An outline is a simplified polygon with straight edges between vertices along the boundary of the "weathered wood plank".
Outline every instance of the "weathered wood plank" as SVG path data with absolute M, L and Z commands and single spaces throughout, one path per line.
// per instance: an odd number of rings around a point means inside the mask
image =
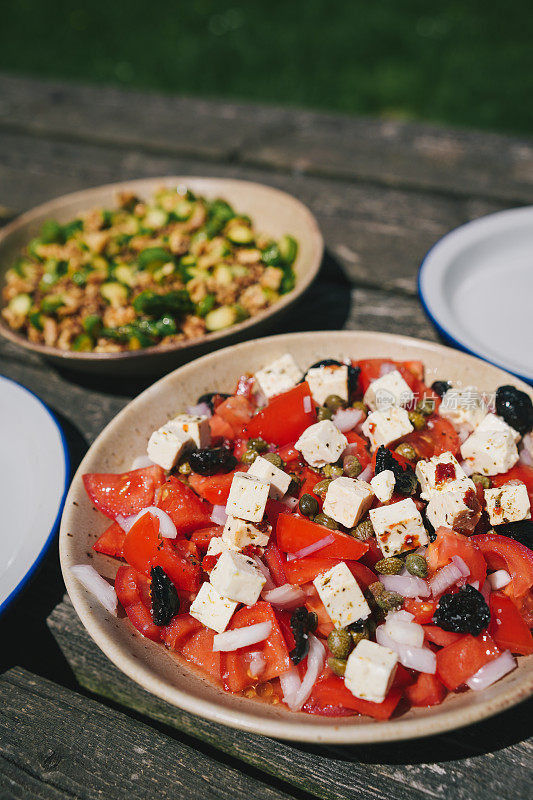
M 175 798 L 182 795 L 193 800 L 248 800 L 251 796 L 269 800 L 288 800 L 289 795 L 281 789 L 264 782 L 258 774 L 248 774 L 234 764 L 223 763 L 217 759 L 218 751 L 203 751 L 200 758 L 194 745 L 174 735 L 169 736 L 94 701 L 19 669 L 13 669 L 0 678 L 2 705 L 0 712 L 0 796 L 25 800 L 29 797 L 41 800 L 69 797 L 90 800 L 98 798 L 144 800 L 148 797 Z
M 451 229 L 473 217 L 499 206 L 487 201 L 458 201 L 428 193 L 423 194 L 392 188 L 346 183 L 300 175 L 277 174 L 235 164 L 216 164 L 170 156 L 150 155 L 134 149 L 116 149 L 101 145 L 59 142 L 0 132 L 0 203 L 22 210 L 55 196 L 101 183 L 153 175 L 190 174 L 206 174 L 265 182 L 294 194 L 305 202 L 316 215 L 325 236 L 327 246 L 351 280 L 370 286 L 397 289 L 414 294 L 416 290 L 416 272 L 421 259 L 434 242 Z
M 531 742 L 522 741 L 531 729 L 530 719 L 533 701 L 490 720 L 454 734 L 391 745 L 328 748 L 289 744 L 221 727 L 181 711 L 150 695 L 124 676 L 101 654 L 82 627 L 67 597 L 47 619 L 50 629 L 81 684 L 88 690 L 182 731 L 318 797 L 337 800 L 360 797 L 364 800 L 416 800 L 451 797 L 455 800 L 469 800 L 489 792 L 493 797 L 521 800 L 527 796 L 531 772 Z
M 476 195 L 512 202 L 530 202 L 533 198 L 533 146 L 531 140 L 474 131 L 453 130 L 425 124 L 375 120 L 338 114 L 327 114 L 253 104 L 207 101 L 153 93 L 127 91 L 105 86 L 87 86 L 0 75 L 0 125 L 3 129 L 53 137 L 67 141 L 111 143 L 116 147 L 139 147 L 145 152 L 205 157 L 221 160 L 233 159 L 261 165 L 268 169 L 300 171 L 346 179 L 445 192 L 462 197 Z

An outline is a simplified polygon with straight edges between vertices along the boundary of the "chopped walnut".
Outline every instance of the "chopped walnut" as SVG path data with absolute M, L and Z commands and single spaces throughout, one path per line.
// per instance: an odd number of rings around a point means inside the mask
M 118 193 L 118 201 L 119 207 L 127 211 L 131 211 L 139 201 L 135 194 L 131 192 L 127 191 L 123 191 Z
M 178 227 L 174 227 L 169 234 L 169 245 L 171 252 L 177 255 L 183 254 L 187 252 L 189 244 L 189 238 L 183 230 L 181 225 Z
M 238 302 L 252 315 L 256 313 L 267 306 L 267 301 L 261 285 L 256 283 L 246 289 L 241 295 Z
M 107 231 L 94 231 L 96 232 L 87 233 L 84 238 L 86 243 L 90 249 L 92 251 L 98 254 L 101 254 L 110 240 L 110 233 Z
M 94 352 L 120 352 L 124 349 L 120 344 L 116 343 L 104 338 L 98 339 L 96 347 L 94 348 Z
M 264 271 L 260 278 L 260 282 L 261 286 L 277 291 L 279 289 L 283 275 L 283 271 L 280 269 L 275 267 L 269 266 Z
M 56 321 L 50 317 L 43 318 L 43 336 L 45 344 L 49 346 L 54 346 L 56 343 L 58 335 L 58 327 Z
M 189 293 L 191 300 L 195 303 L 199 303 L 207 294 L 207 289 L 205 281 L 202 278 L 198 277 L 190 280 L 187 284 L 187 289 Z
M 206 213 L 205 209 L 201 203 L 197 203 L 191 216 L 184 224 L 184 230 L 189 231 L 193 231 L 203 225 L 206 219 Z
M 104 326 L 106 327 L 115 328 L 132 323 L 136 317 L 136 313 L 132 306 L 122 307 L 117 308 L 109 307 L 105 310 L 103 317 Z
M 192 315 L 187 315 L 182 324 L 182 329 L 183 333 L 187 339 L 191 339 L 199 337 L 204 334 L 206 329 L 205 322 L 202 318 Z
M 238 263 L 242 265 L 247 265 L 259 263 L 261 260 L 261 252 L 254 248 L 243 248 L 238 250 L 235 257 Z

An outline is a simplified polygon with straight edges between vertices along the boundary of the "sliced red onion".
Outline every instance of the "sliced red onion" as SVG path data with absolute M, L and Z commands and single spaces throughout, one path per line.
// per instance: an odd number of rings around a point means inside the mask
M 288 583 L 281 586 L 271 589 L 262 592 L 262 598 L 276 607 L 286 609 L 293 608 L 304 603 L 306 597 L 303 591 L 299 588 Z
M 212 415 L 211 409 L 207 403 L 199 403 L 192 406 L 187 407 L 186 411 L 189 415 L 211 417 Z
M 400 644 L 404 644 L 413 647 L 422 647 L 424 640 L 424 630 L 422 626 L 416 623 L 399 619 L 390 619 L 387 617 L 385 624 L 385 632 L 393 639 Z
M 227 519 L 227 515 L 225 512 L 225 506 L 221 505 L 214 505 L 210 516 L 210 520 L 214 523 L 218 525 L 224 525 Z
M 126 534 L 127 534 L 137 519 L 137 515 L 124 516 L 119 514 L 115 516 L 115 520 Z
M 474 588 L 474 589 L 479 590 L 479 582 L 480 581 L 476 580 L 471 582 L 468 584 Z
M 137 455 L 134 459 L 131 465 L 131 469 L 133 470 L 137 469 L 146 468 L 154 465 L 154 462 L 146 455 Z
M 371 463 L 370 462 L 361 473 L 358 477 L 358 480 L 369 482 L 372 477 L 373 471 Z
M 516 660 L 509 651 L 504 651 L 499 657 L 488 663 L 481 668 L 470 678 L 466 681 L 466 685 L 471 689 L 475 691 L 480 691 L 488 687 L 513 670 L 516 666 Z
M 105 609 L 115 616 L 117 616 L 118 599 L 114 587 L 107 582 L 91 565 L 80 565 L 71 566 L 71 571 L 84 587 L 88 591 L 98 600 Z
M 414 620 L 414 615 L 402 609 L 396 611 L 391 611 L 387 613 L 386 620 L 387 622 L 395 620 L 401 620 L 406 622 L 410 622 Z
M 322 670 L 325 659 L 325 649 L 323 644 L 313 635 L 309 633 L 309 650 L 307 658 L 307 671 L 294 698 L 293 705 L 289 707 L 294 711 L 299 711 L 310 695 L 317 678 Z
M 295 701 L 299 690 L 301 686 L 301 682 L 298 671 L 295 667 L 291 667 L 288 671 L 282 674 L 279 678 L 284 700 L 291 710 L 294 710 Z
M 461 573 L 462 577 L 466 577 L 470 574 L 470 570 L 465 562 L 460 556 L 454 555 L 451 560 L 457 567 Z
M 403 596 L 411 598 L 418 597 L 429 597 L 430 591 L 427 582 L 421 578 L 409 575 L 381 575 L 379 578 L 381 582 L 388 591 L 397 592 Z
M 364 412 L 359 409 L 348 408 L 346 409 L 339 409 L 333 416 L 332 421 L 341 432 L 352 431 L 365 415 Z
M 256 403 L 258 407 L 262 407 L 267 405 L 268 401 L 266 396 L 260 388 L 256 380 L 255 385 L 254 392 Z
M 173 521 L 169 515 L 161 509 L 155 506 L 150 506 L 143 509 L 137 514 L 133 523 L 134 524 L 143 516 L 147 513 L 149 513 L 154 516 L 159 520 L 159 534 L 164 538 L 170 538 L 172 539 L 177 537 L 177 530 Z
M 501 589 L 508 585 L 512 579 L 508 572 L 502 569 L 503 570 L 498 570 L 487 576 L 487 580 L 490 585 L 490 588 L 494 591 Z
M 247 660 L 249 660 L 249 665 L 248 669 L 251 676 L 254 677 L 259 677 L 264 671 L 266 667 L 266 660 L 264 654 L 260 651 L 253 651 L 247 654 Z
M 281 499 L 280 502 L 290 510 L 294 510 L 298 505 L 299 501 L 298 498 L 292 496 L 288 496 Z
M 520 450 L 519 457 L 519 461 L 526 466 L 533 467 L 533 457 L 527 445 L 526 447 L 525 441 L 527 437 L 524 437 L 524 442 Z
M 303 409 L 306 414 L 311 412 L 312 408 L 312 403 L 311 399 L 312 398 L 307 395 L 306 394 L 303 398 Z
M 376 639 L 377 643 L 392 650 L 398 654 L 398 658 L 401 664 L 405 667 L 429 674 L 435 674 L 436 670 L 436 654 L 427 648 L 410 646 L 396 642 L 385 630 L 385 625 L 380 625 L 376 630 Z
M 379 372 L 379 376 L 382 377 L 385 375 L 397 370 L 397 366 L 389 362 L 384 362 L 381 366 Z
M 213 652 L 227 652 L 232 651 L 255 644 L 268 638 L 272 630 L 272 623 L 267 621 L 217 634 L 213 637 Z
M 271 574 L 268 568 L 259 557 L 255 556 L 250 556 L 258 568 L 262 573 L 266 579 L 266 581 L 263 587 L 263 591 L 268 591 L 275 588 L 276 585 L 272 578 Z
M 464 576 L 456 565 L 452 563 L 438 570 L 429 583 L 433 596 L 435 597 L 441 594 L 456 583 L 456 582 Z
M 290 561 L 308 556 L 322 549 L 335 542 L 335 537 L 331 534 L 328 535 L 317 541 L 293 553 L 287 554 L 287 561 Z

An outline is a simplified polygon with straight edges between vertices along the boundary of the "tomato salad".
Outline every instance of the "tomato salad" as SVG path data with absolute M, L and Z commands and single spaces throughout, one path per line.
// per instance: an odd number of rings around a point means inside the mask
M 111 522 L 92 547 L 120 562 L 113 587 L 88 564 L 71 568 L 83 584 L 115 615 L 120 605 L 137 632 L 179 655 L 224 690 L 303 712 L 333 717 L 359 714 L 385 720 L 412 707 L 439 705 L 449 692 L 484 689 L 517 667 L 516 656 L 533 654 L 533 559 L 530 505 L 533 492 L 533 407 L 529 396 L 511 386 L 501 386 L 493 397 L 441 380 L 426 386 L 422 362 L 375 359 L 344 361 L 326 359 L 303 371 L 287 353 L 253 375 L 243 374 L 231 394 L 214 391 L 152 433 L 146 455 L 137 457 L 129 473 L 84 475 L 84 483 L 91 501 Z

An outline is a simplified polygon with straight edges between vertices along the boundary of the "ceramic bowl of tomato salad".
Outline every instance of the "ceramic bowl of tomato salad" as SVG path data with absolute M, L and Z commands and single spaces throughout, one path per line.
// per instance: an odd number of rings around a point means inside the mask
M 97 645 L 126 676 L 172 705 L 229 726 L 288 740 L 339 743 L 393 741 L 440 733 L 484 719 L 529 697 L 533 689 L 533 553 L 523 538 L 531 522 L 521 502 L 531 503 L 533 470 L 527 455 L 529 429 L 494 440 L 508 450 L 490 452 L 498 466 L 484 468 L 483 456 L 461 449 L 486 414 L 508 413 L 490 405 L 498 387 L 511 387 L 531 398 L 531 388 L 492 365 L 437 344 L 387 334 L 339 331 L 278 335 L 226 348 L 173 371 L 133 400 L 99 435 L 78 469 L 66 501 L 60 536 L 60 557 L 67 590 L 80 619 Z M 267 446 L 259 455 L 291 477 L 289 489 L 273 491 L 272 477 L 258 518 L 243 510 L 243 520 L 259 539 L 240 548 L 219 547 L 232 511 L 236 518 L 242 506 L 231 506 L 233 486 L 252 481 L 259 492 L 262 478 L 245 478 L 254 461 L 249 454 L 260 438 Z M 400 416 L 409 418 L 410 431 L 380 446 L 381 419 L 374 416 L 371 385 L 394 371 L 413 393 Z M 200 420 L 208 399 L 209 445 L 185 445 L 169 468 L 167 450 L 147 449 L 147 442 L 181 411 Z M 306 378 L 309 367 L 330 362 L 350 366 L 346 399 L 332 408 Z M 461 415 L 438 413 L 446 390 L 477 386 L 487 399 L 483 414 L 470 428 Z M 288 353 L 303 371 L 290 388 L 267 397 L 253 376 Z M 215 579 L 222 557 L 245 559 L 253 576 L 224 594 Z M 354 481 L 372 488 L 351 522 L 344 501 L 334 497 L 331 487 L 339 479 L 338 489 L 352 491 Z M 336 581 L 341 574 L 356 608 L 352 615 L 319 582 L 332 571 Z M 441 503 L 438 481 L 460 480 L 462 506 L 457 514 Z M 497 517 L 500 506 L 510 515 L 503 492 L 519 493 L 524 525 L 502 523 Z M 338 437 L 326 441 L 329 462 L 315 448 L 313 427 L 338 420 Z M 380 669 L 381 683 L 366 687 L 359 659 L 379 657 L 388 653 Z M 400 502 L 413 515 L 397 525 L 381 523 Z M 216 590 L 216 613 L 198 611 L 196 597 Z M 461 469 L 449 474 L 448 453 Z M 371 520 L 371 534 L 356 529 Z M 432 400 L 433 408 L 420 408 L 423 398 Z M 507 468 L 513 445 L 519 455 Z M 345 645 L 334 638 L 341 629 Z M 217 450 L 216 458 L 199 452 Z M 433 526 L 430 519 L 450 522 Z

